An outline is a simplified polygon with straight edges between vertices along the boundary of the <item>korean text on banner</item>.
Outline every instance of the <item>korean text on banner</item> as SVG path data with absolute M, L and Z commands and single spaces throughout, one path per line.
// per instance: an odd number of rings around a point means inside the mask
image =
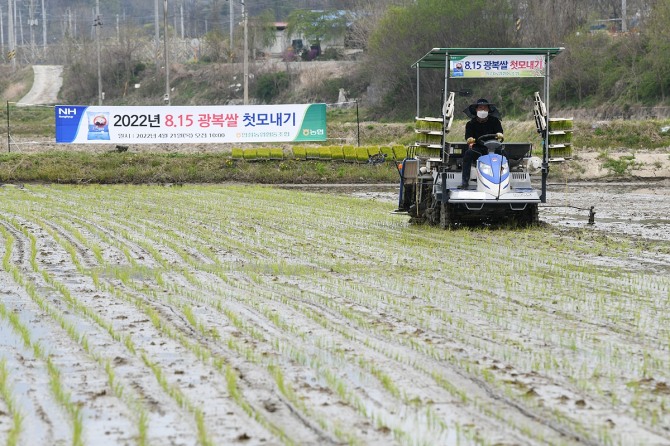
M 285 105 L 233 106 L 85 106 L 59 105 L 55 107 L 56 143 L 81 143 L 132 144 L 145 143 L 230 143 L 320 141 L 326 141 L 326 104 L 290 104 Z
M 455 56 L 450 59 L 450 77 L 455 78 L 461 77 L 466 78 L 514 77 L 543 77 L 545 72 L 545 56 L 541 55 L 477 55 L 473 56 Z

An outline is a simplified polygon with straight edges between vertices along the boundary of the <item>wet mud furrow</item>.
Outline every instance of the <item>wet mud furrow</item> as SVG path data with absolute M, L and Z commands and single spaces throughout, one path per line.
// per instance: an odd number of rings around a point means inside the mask
M 626 343 L 630 343 L 631 341 L 631 339 L 625 339 Z M 579 319 L 582 316 L 578 316 L 574 318 L 576 319 L 575 320 Z M 537 347 L 542 347 L 542 345 L 538 345 Z M 577 400 L 578 402 L 581 400 Z M 494 297 L 496 296 L 491 296 Z
M 244 306 L 241 306 L 242 313 L 237 317 L 241 317 L 245 320 L 248 320 L 249 318 L 253 318 L 253 315 L 248 312 L 248 308 Z M 214 315 L 210 318 L 214 320 L 219 319 L 223 316 L 225 319 L 225 315 L 219 314 L 218 315 Z M 176 282 L 178 283 L 188 283 L 182 279 L 183 280 Z M 155 293 L 160 293 L 160 290 L 154 290 Z M 258 350 L 258 346 L 254 346 L 254 350 Z M 283 424 L 286 425 L 287 420 L 283 420 Z M 369 436 L 365 443 L 368 443 L 370 439 Z M 158 240 L 154 240 L 156 244 L 160 243 Z M 256 382 L 254 387 L 258 387 L 258 382 Z M 251 395 L 257 391 L 248 392 Z M 160 238 L 164 241 L 164 235 Z M 264 406 L 268 404 L 267 402 L 264 402 Z M 342 411 L 342 407 L 337 410 Z M 198 311 L 200 313 L 202 312 L 199 308 Z M 276 408 L 271 411 L 275 412 Z M 202 290 L 197 292 L 202 293 Z M 177 295 L 179 292 L 177 290 Z M 217 330 L 220 328 L 218 326 Z M 182 288 L 184 285 L 182 284 Z M 189 295 L 191 294 L 193 293 L 189 293 Z M 254 341 L 253 339 L 250 341 Z M 245 378 L 246 380 L 246 375 Z
M 20 315 L 12 328 L 15 333 L 20 329 L 22 343 L 26 348 L 17 352 L 11 364 L 17 368 L 27 364 L 31 368 L 35 365 L 41 373 L 48 376 L 44 381 L 49 386 L 48 391 L 32 394 L 20 393 L 17 402 L 21 409 L 36 414 L 35 425 L 30 431 L 21 433 L 22 437 L 42 436 L 38 444 L 54 444 L 60 442 L 59 438 L 67 438 L 74 444 L 81 444 L 82 439 L 100 436 L 101 431 L 106 432 L 107 439 L 112 442 L 124 441 L 132 430 L 128 423 L 129 414 L 108 391 L 105 375 L 68 334 L 76 330 L 55 307 L 50 301 L 55 290 L 40 282 L 38 276 L 11 266 L 12 272 L 12 281 L 20 285 L 19 290 L 12 293 L 12 299 L 5 300 L 4 307 L 11 315 Z M 34 244 L 23 236 L 32 225 L 28 222 L 21 222 L 21 231 L 15 228 L 15 237 L 23 246 Z M 99 429 L 99 420 L 110 410 L 118 414 L 114 419 L 105 423 L 105 428 Z M 18 389 L 23 388 L 25 379 L 36 373 L 22 373 L 16 378 Z M 83 401 L 89 401 L 84 410 L 78 404 Z M 29 256 L 33 258 L 37 253 L 33 251 Z M 55 315 L 59 316 L 58 320 L 50 319 Z M 40 250 L 38 245 L 31 249 Z M 85 423 L 87 429 L 81 429 Z
M 191 400 L 196 413 L 203 412 L 203 419 L 218 432 L 212 434 L 219 441 L 230 441 L 242 436 L 261 440 L 265 435 L 262 431 L 258 433 L 256 428 L 245 428 L 245 421 L 229 419 L 226 423 L 220 423 L 224 412 L 228 417 L 239 410 L 224 406 L 214 410 L 210 409 L 202 410 L 207 405 L 201 400 L 204 395 L 214 400 L 220 399 L 224 401 L 231 399 L 227 389 L 219 389 L 218 392 L 224 392 L 217 398 L 216 381 L 212 382 L 210 376 L 217 370 L 205 367 L 200 372 L 197 358 L 189 359 L 188 347 L 193 343 L 183 344 L 175 335 L 167 335 L 173 330 L 168 326 L 172 325 L 183 332 L 182 336 L 193 337 L 196 331 L 184 324 L 184 318 L 179 316 L 169 305 L 162 304 L 151 297 L 127 286 L 126 280 L 103 279 L 104 283 L 109 281 L 111 294 L 129 303 L 139 304 L 139 308 L 121 308 L 117 305 L 113 307 L 113 314 L 108 317 L 127 321 L 117 323 L 120 331 L 128 333 L 133 339 L 140 339 L 135 345 L 144 345 L 143 349 L 150 357 L 149 363 L 152 368 L 159 365 L 167 379 L 174 382 L 171 386 L 179 386 L 182 390 L 176 395 L 195 395 Z M 145 310 L 149 307 L 153 308 L 153 316 L 160 314 L 163 320 L 159 326 L 166 329 L 154 333 L 150 324 L 151 314 L 142 321 L 132 317 L 139 310 Z M 152 255 L 145 252 L 139 256 L 148 260 Z M 222 432 L 232 437 L 227 440 L 221 436 Z M 243 413 L 238 413 L 237 417 L 246 418 Z M 135 328 L 140 325 L 139 334 Z M 186 374 L 187 368 L 191 373 Z M 147 346 L 147 340 L 151 340 Z M 173 373 L 176 378 L 172 378 Z
M 195 330 L 189 326 L 184 317 L 179 315 L 180 314 L 168 305 L 164 305 L 168 310 L 161 312 L 164 318 L 172 323 L 177 328 L 183 331 L 185 335 L 192 337 L 196 335 Z M 317 444 L 324 443 L 320 440 L 310 441 L 304 434 L 298 435 L 292 432 L 292 436 L 302 444 L 312 443 Z M 215 425 L 220 424 L 219 416 L 214 411 L 208 410 L 205 416 L 205 422 L 211 417 L 210 424 Z M 284 416 L 274 416 L 278 421 L 277 425 L 286 428 L 290 428 L 291 422 Z M 269 404 L 270 399 L 266 394 L 265 398 L 255 397 L 259 400 L 257 406 L 261 408 L 265 406 L 273 407 Z M 150 254 L 144 252 L 140 257 L 150 259 Z M 151 303 L 158 308 L 161 304 L 155 301 Z M 243 435 L 252 438 L 252 433 L 248 432 Z M 250 394 L 259 393 L 254 389 Z M 151 301 L 151 298 L 147 298 L 147 301 Z M 274 407 L 271 412 L 275 412 Z M 193 387 L 192 383 L 188 385 Z M 145 292 L 147 290 L 139 290 Z M 203 393 L 201 390 L 197 392 Z
M 664 414 L 670 402 L 667 347 L 669 319 L 668 280 L 626 265 L 664 249 L 619 235 L 617 239 L 581 229 L 552 230 L 550 225 L 523 231 L 449 231 L 410 226 L 387 214 L 385 204 L 350 197 L 250 187 L 58 187 L 13 192 L 0 189 L 7 204 L 3 228 L 14 240 L 11 260 L 49 306 L 42 309 L 29 295 L 29 306 L 14 306 L 36 338 L 58 353 L 53 360 L 82 408 L 85 444 L 102 431 L 103 445 L 136 441 L 141 420 L 131 414 L 138 408 L 146 413 L 147 441 L 163 444 L 449 444 L 670 444 L 670 426 Z M 25 357 L 9 337 L 7 358 Z M 104 421 L 97 415 L 115 411 L 126 415 Z M 4 279 L 12 275 L 1 271 L 2 292 L 11 295 Z M 38 204 L 43 211 L 39 217 L 29 212 Z
M 270 238 L 271 238 L 271 237 L 270 236 Z
M 131 384 L 129 387 L 137 390 L 142 389 L 141 398 L 153 401 L 153 408 L 155 415 L 156 424 L 158 428 L 153 436 L 157 439 L 162 438 L 167 439 L 174 437 L 180 438 L 194 436 L 193 425 L 184 430 L 183 422 L 179 413 L 181 410 L 177 406 L 172 410 L 166 412 L 166 407 L 176 403 L 171 403 L 165 400 L 164 395 L 157 398 L 155 394 L 151 396 L 154 391 L 162 393 L 161 389 L 154 390 L 147 394 L 146 391 L 152 388 L 156 389 L 156 378 L 152 375 L 151 370 L 144 372 L 138 376 L 138 372 L 140 365 L 136 360 L 133 367 L 133 362 L 122 354 L 114 357 L 115 372 L 117 377 L 122 376 L 125 369 L 128 369 L 129 380 Z M 108 296 L 100 295 L 98 290 L 90 290 L 75 289 L 74 292 L 80 296 L 79 303 L 86 302 L 81 306 L 88 309 L 95 308 L 95 311 L 106 314 L 113 320 L 128 321 L 127 326 L 116 324 L 114 331 L 118 333 L 129 332 L 133 332 L 132 327 L 138 323 L 142 324 L 142 321 L 137 319 L 137 308 L 128 309 L 124 312 L 119 305 L 115 305 L 109 306 Z M 159 350 L 157 357 L 165 356 L 169 357 L 164 361 L 174 362 L 169 358 L 172 356 L 180 357 L 179 351 L 179 347 L 167 348 L 167 350 L 173 352 L 166 355 L 165 349 L 162 347 L 166 342 L 155 343 L 152 341 L 147 342 L 147 338 L 143 333 L 141 341 L 151 345 L 156 345 L 155 350 Z M 223 422 L 220 430 L 222 431 L 227 427 L 229 431 L 228 434 L 232 436 L 231 441 L 241 435 L 238 431 L 245 424 L 231 418 L 227 425 Z M 169 375 L 168 381 L 174 379 L 179 382 L 186 366 L 182 366 L 174 370 L 174 365 L 170 364 L 174 373 Z M 70 272 L 63 280 L 77 283 L 81 281 L 81 278 L 75 279 Z M 229 419 L 232 413 L 230 409 L 226 409 L 225 406 L 215 406 L 224 412 Z M 202 372 L 198 374 L 200 380 L 207 379 L 209 372 Z M 208 392 L 201 392 L 202 395 L 206 393 L 210 396 L 216 395 L 212 388 L 209 388 Z M 160 339 L 160 336 L 152 336 L 149 332 L 149 340 L 154 339 Z M 95 336 L 90 333 L 88 338 L 92 344 Z M 189 363 L 188 358 L 180 359 L 185 365 Z M 250 437 L 254 431 L 250 430 L 249 432 L 244 434 Z M 98 397 L 94 395 L 90 403 L 94 402 Z M 150 433 L 153 431 L 154 423 L 149 427 Z M 61 253 L 61 260 L 66 258 L 65 253 Z M 105 311 L 113 307 L 115 312 Z M 155 367 L 156 362 L 151 362 L 152 368 Z M 116 419 L 112 417 L 110 423 L 114 423 Z M 144 318 L 144 323 L 149 323 L 148 319 Z M 78 374 L 74 375 L 85 377 L 85 374 Z M 257 436 L 262 439 L 262 433 Z M 146 331 L 144 327 L 139 331 Z M 242 415 L 243 420 L 247 415 Z M 130 431 L 130 429 L 124 429 L 124 431 Z M 225 390 L 223 398 L 225 401 Z M 210 413 L 214 413 L 213 409 Z

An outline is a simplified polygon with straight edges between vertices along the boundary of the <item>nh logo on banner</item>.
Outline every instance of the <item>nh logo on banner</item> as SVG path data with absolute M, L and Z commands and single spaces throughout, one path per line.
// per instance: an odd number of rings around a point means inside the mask
M 61 116 L 69 116 L 71 115 L 76 116 L 77 114 L 77 109 L 73 107 L 74 108 L 59 107 L 58 110 L 58 115 Z

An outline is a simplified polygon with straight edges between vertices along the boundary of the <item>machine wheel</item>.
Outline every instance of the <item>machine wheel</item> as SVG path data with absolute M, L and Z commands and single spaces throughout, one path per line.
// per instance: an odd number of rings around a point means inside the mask
M 520 219 L 519 224 L 526 226 L 534 226 L 539 224 L 539 209 L 537 204 L 529 204 L 523 212 Z
M 440 227 L 444 229 L 450 229 L 454 224 L 451 207 L 448 203 L 440 203 Z
M 433 226 L 437 226 L 440 222 L 440 214 L 441 216 L 440 204 L 433 202 L 431 206 L 426 209 L 426 218 L 429 225 Z
M 536 203 L 530 206 L 529 214 L 530 212 L 529 224 L 532 225 L 538 225 L 539 223 L 539 207 Z

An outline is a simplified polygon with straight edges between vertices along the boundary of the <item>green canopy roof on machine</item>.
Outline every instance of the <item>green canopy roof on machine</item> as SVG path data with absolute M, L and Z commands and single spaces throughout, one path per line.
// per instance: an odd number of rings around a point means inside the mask
M 550 59 L 559 54 L 565 48 L 561 47 L 556 47 L 552 48 L 434 48 L 420 59 L 413 64 L 412 67 L 427 68 L 445 68 L 445 61 L 446 55 L 453 56 L 488 55 L 548 55 Z

